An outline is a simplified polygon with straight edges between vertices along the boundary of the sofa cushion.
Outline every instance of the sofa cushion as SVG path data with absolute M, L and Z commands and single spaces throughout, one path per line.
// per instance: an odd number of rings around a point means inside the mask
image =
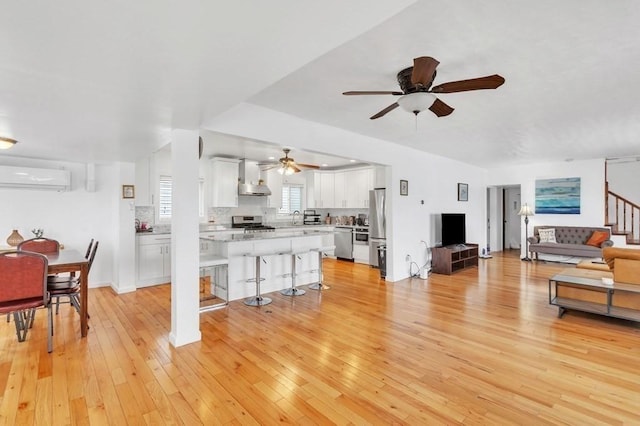
M 545 253 L 549 254 L 571 256 L 596 258 L 594 257 L 601 257 L 602 253 L 602 249 L 591 246 L 582 244 L 549 243 L 539 243 L 530 245 L 529 248 L 531 252 Z
M 547 229 L 541 229 L 537 232 L 539 232 L 539 242 L 542 243 L 556 243 L 555 230 L 555 228 L 549 228 Z
M 603 231 L 594 231 L 591 236 L 586 242 L 585 244 L 590 245 L 596 247 L 600 247 L 601 245 L 604 241 L 609 239 L 609 235 L 607 232 Z

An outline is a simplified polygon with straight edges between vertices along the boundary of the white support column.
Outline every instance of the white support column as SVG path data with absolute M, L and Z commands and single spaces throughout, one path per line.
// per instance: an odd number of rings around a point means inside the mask
M 197 131 L 183 130 L 173 130 L 171 148 L 172 182 L 171 262 L 171 330 L 169 338 L 172 345 L 176 347 L 202 340 L 199 328 L 199 209 L 198 195 L 199 181 L 198 143 L 199 135 Z
M 135 206 L 134 199 L 123 198 L 122 185 L 130 185 L 135 183 L 135 164 L 119 162 L 114 164 L 114 171 L 111 175 L 113 179 L 113 197 L 117 201 L 113 204 L 115 209 L 114 216 L 114 223 L 118 232 L 114 237 L 113 253 L 117 253 L 113 258 L 113 276 L 111 282 L 112 289 L 118 294 L 136 291 L 135 278 L 136 269 L 135 264 L 136 245 L 134 224 L 135 216 Z M 105 251 L 101 243 L 97 256 L 104 256 Z

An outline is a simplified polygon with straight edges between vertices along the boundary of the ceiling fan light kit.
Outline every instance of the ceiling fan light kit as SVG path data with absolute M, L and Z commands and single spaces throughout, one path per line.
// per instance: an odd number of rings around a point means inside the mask
M 8 149 L 14 146 L 17 142 L 17 140 L 5 137 L 0 137 L 0 149 Z
M 478 90 L 495 89 L 505 83 L 504 78 L 496 74 L 484 77 L 450 82 L 431 87 L 437 75 L 436 69 L 440 62 L 429 56 L 414 58 L 414 65 L 398 72 L 397 80 L 402 92 L 394 91 L 351 91 L 343 92 L 343 95 L 387 95 L 400 96 L 397 101 L 370 117 L 372 120 L 382 117 L 399 106 L 406 111 L 416 115 L 427 109 L 433 112 L 436 116 L 441 117 L 450 115 L 454 109 L 436 97 L 432 93 L 451 93 Z
M 288 156 L 290 149 L 284 147 L 283 151 L 286 156 L 279 159 L 278 163 L 266 164 L 267 167 L 262 170 L 268 170 L 273 169 L 277 167 L 277 173 L 284 175 L 291 175 L 295 173 L 301 172 L 303 168 L 306 169 L 318 169 L 321 167 L 313 164 L 298 163 L 292 158 Z
M 399 98 L 397 102 L 401 108 L 416 115 L 425 110 L 431 107 L 437 98 L 433 94 L 426 92 L 415 92 L 404 95 Z

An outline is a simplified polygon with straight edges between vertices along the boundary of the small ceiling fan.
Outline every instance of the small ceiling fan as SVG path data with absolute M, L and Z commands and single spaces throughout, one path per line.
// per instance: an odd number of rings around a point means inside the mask
M 285 156 L 279 159 L 278 163 L 272 164 L 262 164 L 262 166 L 267 166 L 262 169 L 267 170 L 272 169 L 277 167 L 280 174 L 290 175 L 296 173 L 300 172 L 304 169 L 318 169 L 321 167 L 313 164 L 298 163 L 292 158 L 288 156 L 290 149 L 284 147 L 283 151 Z
M 343 95 L 389 95 L 400 96 L 397 101 L 370 117 L 373 120 L 381 117 L 400 106 L 405 110 L 416 114 L 428 109 L 439 117 L 447 116 L 455 110 L 432 94 L 437 93 L 450 93 L 497 88 L 506 82 L 504 78 L 497 74 L 473 79 L 455 81 L 432 86 L 436 76 L 436 68 L 440 62 L 431 57 L 424 56 L 422 57 L 414 58 L 414 65 L 398 72 L 397 79 L 402 91 L 351 91 L 343 92 Z

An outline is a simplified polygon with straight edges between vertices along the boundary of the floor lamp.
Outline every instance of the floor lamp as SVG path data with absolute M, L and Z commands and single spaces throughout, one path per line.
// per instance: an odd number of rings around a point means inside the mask
M 528 242 L 528 230 L 529 216 L 533 216 L 534 214 L 530 207 L 525 202 L 521 207 L 521 208 L 518 214 L 520 216 L 524 216 L 525 230 L 525 235 L 526 253 L 524 258 L 521 259 L 524 261 L 532 261 L 529 257 Z

